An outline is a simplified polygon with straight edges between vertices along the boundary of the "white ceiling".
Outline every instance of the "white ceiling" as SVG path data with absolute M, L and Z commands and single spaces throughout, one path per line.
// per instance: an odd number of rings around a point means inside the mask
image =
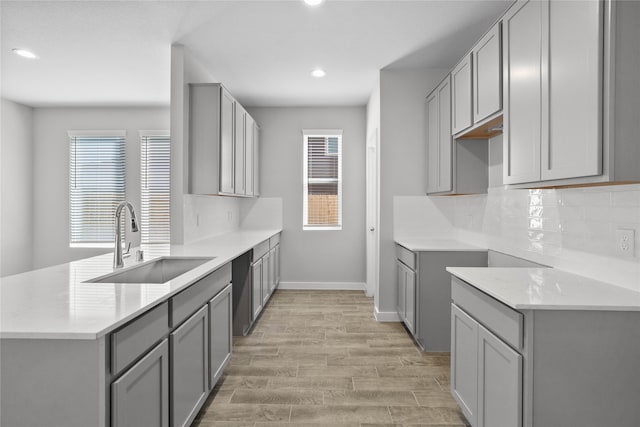
M 243 104 L 252 106 L 365 105 L 380 69 L 449 68 L 458 60 L 510 4 L 512 0 L 389 0 L 329 0 L 317 7 L 308 7 L 301 0 L 167 1 L 1 1 L 1 69 L 2 97 L 32 106 L 169 105 L 170 88 L 170 45 L 179 42 L 188 47 Z M 28 60 L 11 54 L 13 47 L 28 48 L 40 56 L 39 60 Z M 310 70 L 321 66 L 328 72 L 324 79 L 311 78 Z

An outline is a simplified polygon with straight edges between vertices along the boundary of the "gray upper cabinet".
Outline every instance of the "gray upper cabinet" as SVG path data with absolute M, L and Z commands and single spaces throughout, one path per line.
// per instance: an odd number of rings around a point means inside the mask
M 468 53 L 451 72 L 452 108 L 452 132 L 454 135 L 459 133 L 470 127 L 473 123 L 472 104 L 472 55 Z
M 223 88 L 212 87 L 210 91 L 206 89 L 206 92 L 210 92 L 211 99 L 200 101 L 206 105 L 201 105 L 197 103 L 192 99 L 192 106 L 190 111 L 193 126 L 191 132 L 197 131 L 196 125 L 201 125 L 201 121 L 193 122 L 198 118 L 200 118 L 200 114 L 204 114 L 203 120 L 214 120 L 218 117 L 215 113 L 215 104 L 209 105 L 208 102 L 216 102 L 216 97 L 213 92 L 220 92 L 220 158 L 219 162 L 220 184 L 219 193 L 233 194 L 235 190 L 234 161 L 235 152 L 234 147 L 235 99 Z M 203 187 L 209 184 L 209 192 L 214 194 L 218 190 L 215 185 L 215 182 L 202 182 Z M 199 141 L 192 132 L 190 150 L 200 145 L 194 141 Z M 208 135 L 214 141 L 203 141 L 202 144 L 212 145 L 215 150 L 215 134 Z M 191 184 L 195 184 L 197 175 L 202 172 L 199 168 L 191 172 L 194 174 Z M 195 168 L 201 160 L 191 157 L 191 167 Z M 209 169 L 215 171 L 215 163 L 208 163 Z M 197 96 L 198 90 L 192 90 L 191 97 Z M 195 186 L 193 193 L 198 193 L 197 188 Z M 208 96 L 205 92 L 204 96 Z
M 254 161 L 256 158 L 255 153 L 254 140 L 255 120 L 246 112 L 244 123 L 245 153 L 245 166 L 244 164 L 245 172 L 244 180 L 245 188 L 245 195 L 250 196 L 254 196 L 254 167 L 255 169 Z
M 502 77 L 501 32 L 501 24 L 499 21 L 476 45 L 472 51 L 473 79 L 473 123 L 476 124 L 496 113 L 502 110 Z
M 260 148 L 260 129 L 257 123 L 256 124 L 254 120 L 253 125 L 253 132 L 252 136 L 253 140 L 253 155 L 252 159 L 253 163 L 253 170 L 252 174 L 253 186 L 253 196 L 259 196 L 260 192 L 259 168 Z
M 246 178 L 245 174 L 246 146 L 246 140 L 245 123 L 247 114 L 244 108 L 237 102 L 235 102 L 235 127 L 234 146 L 235 150 L 234 161 L 234 194 L 242 195 L 246 195 Z
M 503 65 L 504 121 L 503 182 L 527 187 L 619 182 L 637 182 L 640 178 L 640 151 L 629 129 L 638 129 L 638 120 L 628 113 L 640 109 L 640 85 L 625 77 L 640 68 L 640 58 L 637 54 L 637 42 L 640 38 L 640 27 L 626 22 L 640 15 L 638 2 L 593 1 L 581 2 L 518 0 L 503 17 Z
M 504 17 L 505 111 L 504 183 L 511 184 L 582 177 L 602 174 L 602 83 L 604 2 L 521 1 L 514 5 Z
M 170 335 L 171 353 L 171 409 L 171 423 L 172 427 L 183 426 L 188 426 L 192 423 L 205 400 L 209 391 L 209 378 L 208 373 L 209 359 L 208 332 L 209 328 L 208 311 L 209 306 L 205 305 Z
M 541 138 L 541 76 L 539 71 L 541 67 L 541 58 L 542 2 L 531 0 L 523 0 L 512 6 L 503 19 L 504 47 L 503 51 L 504 73 L 504 120 L 503 183 L 508 184 L 536 181 L 540 178 Z
M 447 76 L 427 98 L 426 102 L 427 124 L 427 161 L 428 169 L 427 194 L 449 192 L 453 190 L 452 181 L 452 159 L 453 141 L 451 135 L 451 93 L 450 76 Z
M 541 180 L 548 180 L 597 175 L 602 174 L 602 115 L 601 104 L 602 92 L 604 3 L 600 1 L 577 2 L 549 1 L 543 5 L 543 22 L 548 31 L 543 32 L 543 58 L 547 58 L 543 72 L 543 108 Z
M 135 427 L 148 426 L 169 427 L 169 341 L 165 339 L 133 366 L 111 385 L 111 425 L 115 427 Z
M 242 196 L 256 196 L 257 178 L 255 171 L 259 158 L 255 151 L 256 145 L 253 137 L 255 126 L 254 120 L 220 83 L 209 83 L 205 84 L 190 84 L 189 133 L 189 193 L 196 194 Z

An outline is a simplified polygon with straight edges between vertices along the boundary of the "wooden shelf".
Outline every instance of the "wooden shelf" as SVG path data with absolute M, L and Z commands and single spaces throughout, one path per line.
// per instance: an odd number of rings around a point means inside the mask
M 488 139 L 498 135 L 502 134 L 503 115 L 502 114 L 474 128 L 472 128 L 465 133 L 454 138 L 456 139 Z

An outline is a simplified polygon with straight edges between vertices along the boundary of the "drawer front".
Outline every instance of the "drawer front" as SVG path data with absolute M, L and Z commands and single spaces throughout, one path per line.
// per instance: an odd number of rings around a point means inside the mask
M 231 263 L 228 263 L 206 276 L 175 296 L 171 300 L 171 327 L 175 327 L 194 313 L 204 305 L 231 282 Z
M 278 235 L 273 236 L 269 239 L 270 243 L 270 248 L 274 248 L 276 245 L 280 243 L 280 233 L 276 234 Z
M 253 261 L 256 261 L 261 258 L 269 251 L 270 247 L 270 240 L 266 240 L 257 245 L 253 248 Z
M 399 260 L 412 269 L 416 271 L 416 254 L 400 245 L 396 245 L 396 256 L 398 260 Z
M 483 293 L 472 286 L 455 277 L 452 277 L 452 298 L 453 302 L 498 336 L 515 348 L 521 350 L 523 346 L 523 328 L 524 316 L 519 312 L 511 308 L 491 297 Z
M 165 302 L 139 317 L 115 332 L 111 334 L 111 370 L 113 375 L 117 375 L 119 372 L 141 356 L 150 348 L 164 337 L 169 332 L 169 315 L 168 302 Z

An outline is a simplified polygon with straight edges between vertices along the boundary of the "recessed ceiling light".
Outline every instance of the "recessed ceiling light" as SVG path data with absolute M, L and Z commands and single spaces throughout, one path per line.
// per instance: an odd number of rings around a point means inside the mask
M 326 73 L 323 69 L 317 68 L 318 69 L 314 69 L 311 73 L 312 76 L 318 78 L 324 77 L 326 74 Z
M 322 3 L 324 1 L 322 0 L 304 0 L 304 2 L 308 5 L 312 6 L 316 6 Z
M 25 49 L 19 48 L 14 48 L 13 47 L 12 52 L 19 56 L 30 59 L 37 59 L 38 57 L 37 55 L 30 51 Z

